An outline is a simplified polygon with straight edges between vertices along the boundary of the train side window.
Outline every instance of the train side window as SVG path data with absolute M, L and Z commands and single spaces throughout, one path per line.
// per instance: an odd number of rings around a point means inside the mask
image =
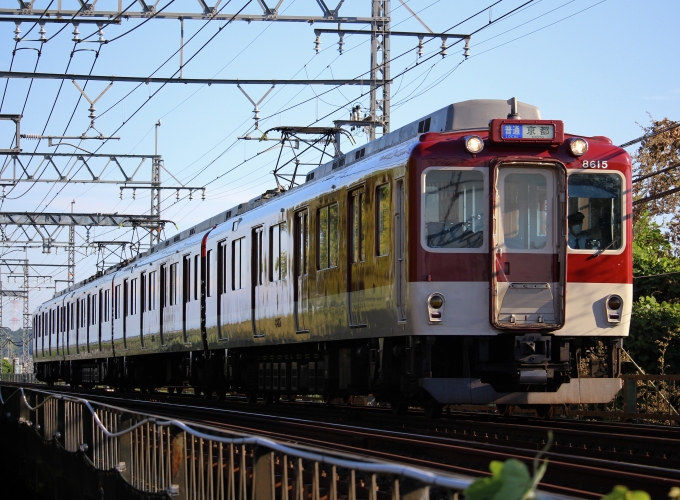
M 137 294 L 138 278 L 133 278 L 130 283 L 129 300 L 129 315 L 133 315 L 137 314 Z
M 169 302 L 171 306 L 177 304 L 177 263 L 175 263 L 170 265 L 169 272 L 170 273 L 169 280 L 170 289 L 169 292 Z
M 377 187 L 376 206 L 376 256 L 385 256 L 389 254 L 391 235 L 390 220 L 391 222 L 390 189 L 390 184 L 385 184 Z
M 279 281 L 286 278 L 287 270 L 287 254 L 284 247 L 287 240 L 286 236 L 287 232 L 287 227 L 285 222 L 280 224 L 275 225 L 270 228 L 270 264 L 269 275 L 270 281 Z
M 242 256 L 244 238 L 240 238 L 232 242 L 232 289 L 237 290 L 243 288 L 243 279 L 242 281 L 243 273 L 243 254 Z
M 317 266 L 319 270 L 337 267 L 338 257 L 338 203 L 333 204 L 319 209 L 317 213 L 317 260 L 318 258 Z
M 110 289 L 109 291 L 108 289 L 104 291 L 104 298 L 103 315 L 103 319 L 102 317 L 103 322 L 108 322 L 110 318 Z
M 450 169 L 431 169 L 426 172 L 424 182 L 424 204 L 423 208 L 424 220 L 424 237 L 426 247 L 440 249 L 469 249 L 482 247 L 484 240 L 484 222 L 485 208 L 487 201 L 484 188 L 484 173 L 474 170 Z
M 296 214 L 295 237 L 296 253 L 297 251 L 296 263 L 297 267 L 296 276 L 307 275 L 308 236 L 308 213 L 306 209 Z
M 70 303 L 70 328 L 71 330 L 75 329 L 76 319 L 76 315 L 74 314 L 75 310 L 75 302 Z
M 569 175 L 568 180 L 568 244 L 571 249 L 580 250 L 616 251 L 623 247 L 622 221 L 622 199 L 623 179 L 618 173 L 580 172 Z

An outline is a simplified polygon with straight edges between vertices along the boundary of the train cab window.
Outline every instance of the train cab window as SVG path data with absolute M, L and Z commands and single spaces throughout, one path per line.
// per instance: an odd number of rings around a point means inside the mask
M 424 236 L 427 247 L 441 249 L 468 249 L 481 248 L 484 241 L 484 218 L 486 202 L 484 187 L 484 173 L 473 170 L 433 169 L 426 172 L 424 184 Z
M 285 250 L 285 246 L 287 239 L 287 227 L 285 222 L 280 224 L 272 226 L 270 229 L 270 267 L 269 271 L 270 281 L 278 281 L 286 278 L 287 270 L 287 254 Z
M 622 177 L 616 173 L 587 172 L 571 174 L 568 178 L 568 244 L 571 249 L 578 250 L 618 250 L 622 248 Z
M 385 256 L 389 254 L 390 244 L 390 223 L 391 219 L 390 200 L 390 184 L 385 184 L 377 187 L 376 206 L 376 239 L 376 256 Z
M 207 253 L 205 263 L 206 261 L 206 273 L 205 277 L 206 283 L 206 294 L 208 297 L 212 296 L 211 283 L 211 270 L 212 250 L 208 250 Z
M 319 209 L 317 213 L 317 247 L 318 269 L 320 270 L 337 267 L 338 261 L 338 204 L 336 203 Z
M 244 285 L 243 280 L 243 250 L 245 250 L 244 239 L 243 237 L 232 242 L 232 289 L 237 290 L 243 288 Z

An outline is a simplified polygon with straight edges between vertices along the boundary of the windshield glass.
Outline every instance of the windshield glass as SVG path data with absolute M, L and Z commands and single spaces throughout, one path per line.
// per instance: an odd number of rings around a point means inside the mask
M 618 174 L 610 173 L 580 173 L 570 175 L 568 179 L 568 191 L 569 195 L 568 208 L 568 239 L 569 247 L 574 249 L 616 250 L 622 248 L 621 226 L 621 219 L 622 179 Z
M 425 242 L 428 247 L 433 248 L 463 249 L 468 248 L 479 248 L 483 245 L 484 233 L 484 213 L 485 209 L 484 178 L 482 172 L 471 170 L 455 170 L 447 169 L 427 171 L 425 179 L 424 222 Z

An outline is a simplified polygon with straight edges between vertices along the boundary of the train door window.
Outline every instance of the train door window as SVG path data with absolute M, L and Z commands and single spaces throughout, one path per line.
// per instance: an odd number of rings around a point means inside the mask
M 103 322 L 108 322 L 110 319 L 110 289 L 109 291 L 108 289 L 104 291 L 104 296 L 103 317 Z
M 208 250 L 206 257 L 206 278 L 205 276 L 206 284 L 206 294 L 208 297 L 212 296 L 211 285 L 211 266 L 212 254 L 212 250 Z
M 140 309 L 141 313 L 147 312 L 146 291 L 147 287 L 147 283 L 146 279 L 147 279 L 146 273 L 141 273 L 140 276 L 140 298 L 139 296 L 140 302 Z
M 481 248 L 484 242 L 484 217 L 486 202 L 484 186 L 484 174 L 476 170 L 448 169 L 431 169 L 425 172 L 423 205 L 424 223 L 424 242 L 427 247 L 433 249 L 466 249 Z
M 584 250 L 617 251 L 623 247 L 622 228 L 622 196 L 623 178 L 617 173 L 606 173 L 594 172 L 582 173 L 571 174 L 568 178 L 568 244 L 571 249 Z
M 270 228 L 270 267 L 269 271 L 270 281 L 277 281 L 285 279 L 287 271 L 287 255 L 285 249 L 285 243 L 287 240 L 287 227 L 285 222 L 280 224 L 275 225 Z
M 263 263 L 263 227 L 259 227 L 252 230 L 252 285 L 257 286 L 262 285 Z
M 376 235 L 375 239 L 376 243 L 376 256 L 384 256 L 389 254 L 391 237 L 390 224 L 391 219 L 390 188 L 390 184 L 385 184 L 377 187 L 376 206 Z
M 243 280 L 243 259 L 242 252 L 244 249 L 244 238 L 240 238 L 232 242 L 232 289 L 235 290 L 242 289 L 244 285 Z
M 168 297 L 167 284 L 167 267 L 163 263 L 160 267 L 160 302 L 161 316 L 163 308 L 167 306 Z
M 183 269 L 182 292 L 182 302 L 185 304 L 189 302 L 191 297 L 191 255 L 184 255 L 183 260 Z
M 317 266 L 319 270 L 337 267 L 338 257 L 338 203 L 333 204 L 319 209 L 317 213 L 317 219 L 318 223 L 317 228 L 317 253 L 318 259 Z
M 94 326 L 97 322 L 97 296 L 95 293 L 94 295 L 90 295 L 90 324 Z
M 71 330 L 75 329 L 76 325 L 75 304 L 75 302 L 71 302 L 70 305 L 70 328 Z
M 137 314 L 137 297 L 138 279 L 136 278 L 131 280 L 130 284 L 129 299 L 129 315 L 133 315 Z
M 308 246 L 308 213 L 306 209 L 296 214 L 295 236 L 296 254 L 296 276 L 307 275 Z
M 226 261 L 227 245 L 225 240 L 218 242 L 217 267 L 217 277 L 218 297 L 226 292 Z
M 194 300 L 198 300 L 199 289 L 198 282 L 198 278 L 200 270 L 199 267 L 199 255 L 195 255 L 194 258 L 194 277 L 193 281 L 194 295 Z
M 130 284 L 128 279 L 125 279 L 123 283 L 123 288 L 122 309 L 123 318 L 127 318 L 129 314 L 130 310 L 128 306 L 129 304 L 130 288 L 129 284 Z
M 170 264 L 169 273 L 169 302 L 171 306 L 177 304 L 177 264 Z
M 121 285 L 116 285 L 114 289 L 114 319 L 119 319 L 121 316 L 120 304 L 121 300 Z
M 351 252 L 350 257 L 352 263 L 364 262 L 365 258 L 365 204 L 364 202 L 365 196 L 363 188 L 353 191 L 350 195 L 350 222 L 352 226 L 350 235 L 351 243 Z
M 148 311 L 156 310 L 156 276 L 157 272 L 153 271 L 148 274 Z
M 548 184 L 546 176 L 542 173 L 510 173 L 505 176 L 503 183 L 503 221 L 504 243 L 508 249 L 528 249 L 535 250 L 544 248 L 547 244 L 548 218 Z

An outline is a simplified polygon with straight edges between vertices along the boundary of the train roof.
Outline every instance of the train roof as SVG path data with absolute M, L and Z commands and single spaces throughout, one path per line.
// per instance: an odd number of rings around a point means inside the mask
M 477 99 L 451 104 L 418 119 L 377 139 L 350 151 L 308 172 L 305 178 L 305 184 L 315 181 L 335 171 L 346 167 L 369 156 L 405 142 L 425 132 L 444 132 L 487 129 L 490 119 L 507 117 L 511 110 L 510 100 Z M 171 246 L 200 234 L 215 226 L 260 206 L 272 199 L 288 191 L 273 189 L 248 201 L 237 205 L 175 235 L 171 238 L 154 245 L 148 250 L 127 261 L 122 262 L 108 269 L 102 274 L 98 274 L 56 293 L 54 297 L 70 293 L 85 284 L 93 282 L 98 278 L 116 271 L 134 262 L 138 262 Z M 523 119 L 536 120 L 541 119 L 539 107 L 517 101 L 518 112 Z

